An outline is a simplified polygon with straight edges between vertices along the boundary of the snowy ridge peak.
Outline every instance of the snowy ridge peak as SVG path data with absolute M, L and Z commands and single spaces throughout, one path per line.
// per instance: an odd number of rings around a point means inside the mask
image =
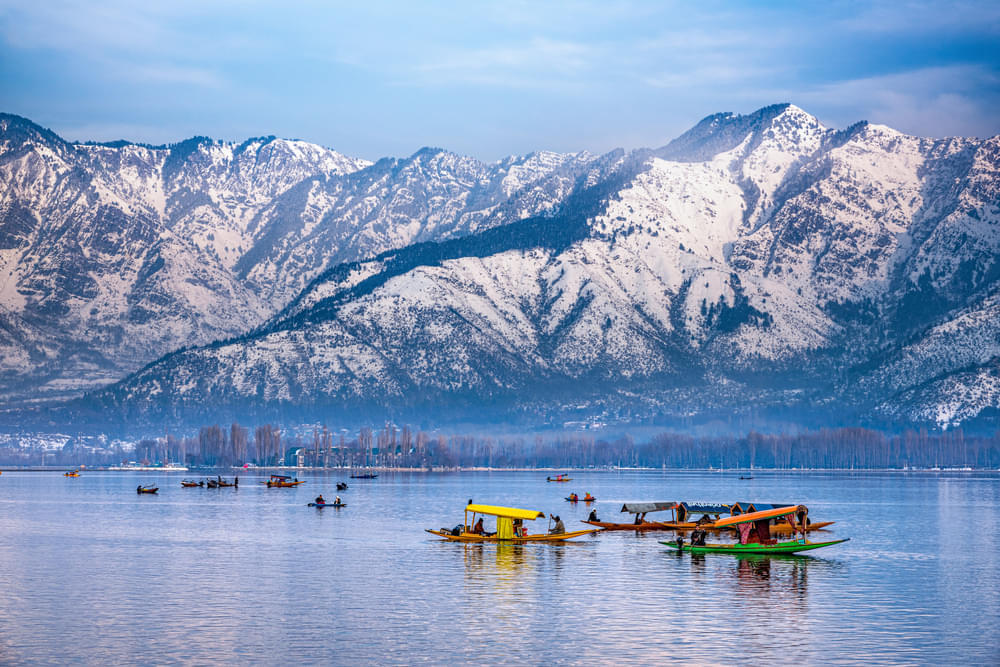
M 812 415 L 819 424 L 842 418 L 955 421 L 974 419 L 996 407 L 999 342 L 995 326 L 1000 280 L 1000 139 L 922 139 L 863 122 L 842 130 L 830 129 L 796 106 L 782 103 L 747 114 L 714 114 L 661 149 L 591 155 L 542 151 L 488 163 L 433 147 L 369 164 L 305 142 L 261 136 L 236 144 L 196 137 L 165 148 L 122 143 L 65 147 L 22 119 L 0 117 L 12 134 L 0 137 L 0 273 L 0 377 L 9 396 L 80 390 L 79 378 L 113 379 L 183 346 L 92 399 L 100 410 L 177 415 L 197 405 L 210 414 L 279 399 L 296 410 L 342 411 L 483 406 L 537 416 L 583 411 L 594 421 L 757 414 Z M 36 368 L 54 380 L 40 388 L 29 383 Z

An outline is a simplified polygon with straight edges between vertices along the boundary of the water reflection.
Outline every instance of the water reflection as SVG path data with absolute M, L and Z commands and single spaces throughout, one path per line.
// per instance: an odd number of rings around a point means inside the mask
M 161 479 L 161 498 L 136 498 L 136 477 L 92 474 L 68 484 L 63 479 L 5 473 L 0 481 L 0 571 L 0 663 L 131 662 L 135 660 L 196 663 L 284 654 L 302 663 L 431 662 L 481 663 L 501 655 L 504 662 L 657 663 L 673 658 L 693 663 L 955 662 L 955 655 L 977 663 L 995 662 L 1000 636 L 1000 561 L 995 533 L 1000 527 L 1000 475 L 985 480 L 796 474 L 755 478 L 760 498 L 801 498 L 820 516 L 837 520 L 832 534 L 857 538 L 815 557 L 677 553 L 657 543 L 663 534 L 606 533 L 562 544 L 460 544 L 429 538 L 422 528 L 437 524 L 471 495 L 514 506 L 551 507 L 561 496 L 530 473 L 386 475 L 370 485 L 351 485 L 348 507 L 335 514 L 304 506 L 332 484 L 321 476 L 310 477 L 307 489 L 271 491 L 247 481 L 236 494 L 179 489 L 178 480 Z M 730 498 L 736 491 L 718 474 L 580 473 L 598 497 L 681 497 Z M 567 524 L 586 517 L 587 509 L 560 508 Z M 969 512 L 987 535 L 967 535 Z M 930 500 L 939 505 L 931 511 L 906 511 Z

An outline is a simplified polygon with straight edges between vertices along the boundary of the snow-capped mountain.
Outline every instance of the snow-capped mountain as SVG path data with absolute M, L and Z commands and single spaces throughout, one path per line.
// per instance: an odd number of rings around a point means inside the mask
M 358 259 L 415 242 L 464 234 L 553 209 L 564 198 L 593 156 L 542 153 L 488 164 L 427 148 L 404 160 L 384 159 L 374 165 L 310 143 L 265 137 L 234 144 L 197 137 L 163 148 L 120 142 L 105 144 L 72 144 L 21 117 L 0 114 L 0 396 L 24 398 L 70 394 L 115 380 L 172 350 L 245 333 L 279 311 L 321 271 L 336 263 Z
M 881 420 L 949 425 L 994 414 L 1000 403 L 1000 139 L 922 139 L 863 122 L 842 130 L 830 129 L 794 105 L 774 105 L 750 115 L 712 115 L 662 149 L 603 155 L 542 155 L 487 165 L 439 151 L 422 151 L 406 160 L 385 160 L 347 174 L 315 175 L 286 190 L 256 218 L 269 226 L 234 265 L 236 279 L 282 309 L 246 336 L 171 354 L 91 399 L 103 408 L 164 415 L 275 404 L 316 411 L 443 409 L 470 420 L 478 414 L 582 415 L 596 420 L 775 414 L 792 421 Z

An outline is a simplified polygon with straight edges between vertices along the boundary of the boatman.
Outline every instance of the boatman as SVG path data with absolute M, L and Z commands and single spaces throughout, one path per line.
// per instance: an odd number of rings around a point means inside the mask
M 549 534 L 565 534 L 565 527 L 560 517 L 557 515 L 554 516 L 550 514 L 550 518 L 555 521 L 554 528 L 550 529 Z
M 598 522 L 599 521 L 598 517 L 596 513 L 596 509 L 592 509 L 589 516 L 588 521 L 594 522 Z
M 323 497 L 321 493 L 314 501 L 316 505 L 323 505 L 325 504 L 325 500 Z

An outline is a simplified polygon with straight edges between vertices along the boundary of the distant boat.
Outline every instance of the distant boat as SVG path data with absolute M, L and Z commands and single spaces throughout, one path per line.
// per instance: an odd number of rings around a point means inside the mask
M 368 473 L 364 473 L 354 474 L 350 475 L 350 478 L 355 479 L 374 479 L 378 477 L 378 473 L 366 472 Z
M 307 504 L 310 507 L 314 507 L 320 509 L 327 507 L 333 507 L 337 508 L 344 507 L 348 504 L 342 502 L 340 503 L 318 503 L 312 502 Z
M 72 471 L 66 472 L 64 473 L 64 477 L 80 477 L 79 471 L 78 470 L 74 470 Z
M 181 486 L 186 488 L 199 487 L 204 487 L 204 481 L 182 480 L 181 482 Z
M 339 482 L 338 481 L 335 488 L 339 491 L 346 490 L 348 487 L 347 483 Z
M 137 487 L 137 494 L 156 494 L 158 491 L 158 487 L 154 485 L 149 485 L 143 486 L 141 485 Z
M 547 477 L 546 482 L 567 482 L 572 481 L 572 478 L 568 477 L 564 475 L 559 475 L 555 477 Z
M 294 479 L 289 476 L 281 475 L 271 475 L 269 480 L 261 483 L 266 484 L 268 488 L 284 488 L 295 487 L 306 482 L 303 480 Z

